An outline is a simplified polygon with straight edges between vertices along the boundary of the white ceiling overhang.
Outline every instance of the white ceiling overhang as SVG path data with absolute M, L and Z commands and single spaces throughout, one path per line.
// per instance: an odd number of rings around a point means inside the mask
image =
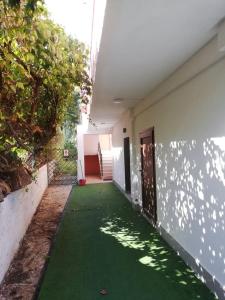
M 91 110 L 91 117 L 98 127 L 110 128 L 120 117 L 125 110 L 133 106 L 139 101 L 149 94 L 151 90 L 173 72 L 214 36 L 216 32 L 215 28 L 218 23 L 225 15 L 225 0 L 112 0 L 108 0 L 106 7 L 105 16 L 99 53 L 97 63 L 93 99 Z M 112 100 L 116 98 L 123 98 L 122 104 L 115 104 Z

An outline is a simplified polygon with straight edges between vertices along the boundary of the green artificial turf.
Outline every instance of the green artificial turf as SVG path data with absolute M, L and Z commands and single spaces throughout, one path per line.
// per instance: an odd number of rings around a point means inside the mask
M 159 235 L 145 219 L 133 210 L 129 202 L 112 183 L 88 185 L 81 187 L 75 187 L 72 192 L 55 242 L 48 267 L 44 277 L 38 300 L 95 300 L 99 299 L 118 300 L 185 300 L 200 299 L 204 300 L 215 299 L 208 289 L 197 279 L 193 273 L 162 239 Z M 107 290 L 107 295 L 99 294 L 102 289 Z

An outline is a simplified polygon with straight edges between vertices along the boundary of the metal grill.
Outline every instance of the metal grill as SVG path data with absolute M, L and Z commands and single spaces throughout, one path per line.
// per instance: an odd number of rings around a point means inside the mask
M 51 153 L 48 154 L 48 180 L 49 184 L 54 185 L 76 185 L 77 183 L 77 154 L 75 149 L 50 149 Z

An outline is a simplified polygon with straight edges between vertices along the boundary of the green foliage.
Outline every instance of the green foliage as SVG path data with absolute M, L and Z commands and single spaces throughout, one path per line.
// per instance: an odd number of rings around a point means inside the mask
M 74 124 L 78 124 L 79 122 L 80 115 L 79 112 L 79 103 L 82 101 L 84 101 L 81 97 L 80 93 L 77 90 L 74 94 L 74 96 L 70 104 L 67 108 L 65 115 L 64 122 L 63 126 L 68 128 L 69 127 L 73 127 L 74 129 Z
M 64 145 L 64 149 L 73 150 L 73 153 L 77 153 L 77 150 L 75 146 L 75 143 L 74 143 L 70 141 L 66 141 Z
M 73 160 L 68 160 L 65 162 L 62 161 L 64 160 L 60 160 L 56 161 L 56 164 L 54 172 L 55 175 L 60 174 L 67 175 L 76 176 L 77 172 L 77 169 L 76 160 L 72 159 Z
M 79 122 L 80 117 L 79 110 L 79 104 L 81 100 L 81 98 L 80 94 L 76 91 L 74 95 L 74 99 L 72 100 L 70 105 L 67 109 L 64 120 L 63 126 L 63 130 L 65 142 L 64 148 L 68 148 L 67 145 L 73 146 L 73 148 L 75 147 L 76 139 L 76 126 L 73 125 L 80 123 Z
M 88 53 L 83 44 L 67 36 L 62 28 L 52 22 L 48 17 L 42 1 L 34 0 L 1 0 L 0 5 L 0 175 L 14 170 L 26 162 L 31 153 L 35 157 L 40 156 L 43 149 L 55 135 L 58 127 L 63 125 L 69 127 L 79 119 L 77 103 L 78 98 L 82 97 L 86 100 L 91 91 L 91 86 L 86 72 Z M 81 93 L 75 93 L 76 86 Z

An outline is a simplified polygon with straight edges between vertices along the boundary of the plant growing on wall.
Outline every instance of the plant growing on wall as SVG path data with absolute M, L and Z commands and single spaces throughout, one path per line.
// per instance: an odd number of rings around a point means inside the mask
M 83 44 L 67 36 L 62 28 L 51 21 L 48 17 L 42 1 L 32 0 L 2 0 L 0 4 L 0 179 L 0 186 L 5 190 L 5 183 L 12 191 L 28 183 L 31 177 L 33 166 L 39 164 L 43 149 L 55 135 L 58 126 L 62 125 L 75 98 L 75 87 L 79 87 L 82 95 L 89 95 L 91 91 L 91 86 L 86 72 L 88 53 Z M 76 118 L 77 112 L 73 110 L 74 118 Z

